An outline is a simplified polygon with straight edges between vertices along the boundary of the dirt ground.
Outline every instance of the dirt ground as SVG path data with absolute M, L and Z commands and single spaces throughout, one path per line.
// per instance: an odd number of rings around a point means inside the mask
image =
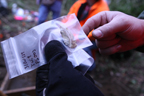
M 0 24 L 0 42 L 7 39 L 11 37 L 13 37 L 26 31 L 37 24 L 36 23 L 36 22 L 19 21 L 14 20 L 13 16 L 11 13 L 7 16 L 3 16 L 2 18 L 0 15 L 1 20 L 0 18 L 0 20 L 2 23 Z M 17 89 L 21 88 L 30 87 L 35 85 L 35 73 L 37 72 L 33 71 L 28 73 L 13 79 L 11 79 L 9 84 L 5 90 Z M 7 72 L 3 56 L 1 46 L 0 44 L 0 87 L 1 85 L 2 84 Z M 1 36 L 2 33 L 3 36 Z
M 94 78 L 96 85 L 105 95 L 106 96 L 144 96 L 144 54 L 133 50 L 132 51 L 124 53 L 112 55 L 110 56 L 101 56 L 97 51 L 96 56 L 96 67 L 93 71 L 88 74 L 90 74 L 92 78 Z M 6 22 L 4 18 L 2 25 L 0 27 L 0 31 L 3 35 L 4 37 L 0 39 L 0 41 L 4 40 L 12 36 L 12 37 L 24 32 L 33 26 L 37 25 L 36 24 L 35 22 L 15 21 L 16 20 L 12 19 L 12 16 L 8 16 L 7 19 L 10 22 Z M 1 48 L 0 46 L 0 86 L 6 74 L 6 70 L 2 53 Z M 31 82 L 30 86 L 35 84 Z M 26 78 L 28 77 L 23 77 Z
M 98 86 L 101 91 L 106 95 L 104 96 L 144 96 L 144 60 L 144 54 L 133 50 L 132 51 L 119 54 L 115 54 L 110 56 L 102 56 L 98 53 L 96 53 L 96 63 L 97 65 L 94 71 L 93 70 L 90 74 L 96 81 L 96 86 Z

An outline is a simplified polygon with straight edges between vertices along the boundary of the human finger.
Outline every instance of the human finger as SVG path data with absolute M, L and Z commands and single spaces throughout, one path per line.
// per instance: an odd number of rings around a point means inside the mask
M 92 33 L 93 37 L 95 37 L 97 39 L 108 37 L 117 33 L 125 31 L 129 26 L 122 22 L 124 21 L 120 20 L 123 18 L 117 18 L 119 19 L 114 19 L 110 22 L 102 26 L 101 26 L 93 31 Z M 118 21 L 120 22 L 117 22 Z
M 118 44 L 118 42 L 122 39 L 120 38 L 116 38 L 112 40 L 96 40 L 97 47 L 103 49 L 110 47 L 114 45 Z
M 46 64 L 42 66 L 37 69 L 36 78 L 36 93 L 38 96 L 42 94 L 43 94 L 44 87 L 45 89 L 48 83 L 48 78 L 49 70 L 48 72 L 49 67 L 48 69 L 49 65 L 50 64 Z
M 90 31 L 98 27 L 110 22 L 116 15 L 120 13 L 120 12 L 105 11 L 104 11 L 102 12 L 101 12 L 88 19 L 85 23 L 82 28 L 83 28 L 84 32 L 88 35 Z
M 112 40 L 116 38 L 116 34 L 114 34 L 107 37 L 101 38 L 98 40 Z
M 120 51 L 120 49 L 123 47 L 120 45 L 114 45 L 114 46 L 104 49 L 99 48 L 99 52 L 104 55 L 110 55 Z

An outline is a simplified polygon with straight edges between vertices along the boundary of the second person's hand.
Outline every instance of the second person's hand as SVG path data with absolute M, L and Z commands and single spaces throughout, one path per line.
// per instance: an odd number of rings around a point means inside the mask
M 93 35 L 96 39 L 96 42 L 98 47 L 101 54 L 110 55 L 108 54 L 113 54 L 117 52 L 122 52 L 136 48 L 144 44 L 144 20 L 141 20 L 136 18 L 129 15 L 127 15 L 123 13 L 115 11 L 107 11 L 99 13 L 98 14 L 92 17 L 84 24 L 83 29 L 86 34 L 88 34 L 94 28 Z

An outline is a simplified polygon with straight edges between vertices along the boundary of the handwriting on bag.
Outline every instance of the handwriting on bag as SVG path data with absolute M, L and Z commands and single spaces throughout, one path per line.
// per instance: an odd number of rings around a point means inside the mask
M 32 55 L 26 55 L 26 53 L 25 52 L 21 52 L 21 56 L 23 61 L 24 68 L 26 69 L 30 67 L 31 67 L 31 68 L 35 66 L 35 65 L 40 63 L 39 59 L 36 53 L 36 49 L 35 48 L 32 52 Z M 31 64 L 28 64 L 28 60 L 30 63 Z M 30 65 L 30 66 L 29 67 L 29 65 Z

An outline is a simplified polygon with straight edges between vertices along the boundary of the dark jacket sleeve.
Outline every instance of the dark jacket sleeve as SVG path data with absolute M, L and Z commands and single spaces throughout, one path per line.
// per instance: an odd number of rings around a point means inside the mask
M 141 46 L 135 49 L 135 50 L 140 52 L 144 52 L 144 45 L 142 46 Z M 142 12 L 141 12 L 139 16 L 136 18 L 143 19 L 144 19 L 144 11 Z M 143 30 L 144 30 L 144 29 L 143 28 Z
M 143 19 L 144 19 L 144 11 L 140 13 L 140 15 L 136 18 Z
M 136 51 L 143 52 L 144 54 L 144 45 L 142 46 L 141 46 L 135 49 Z
M 89 76 L 84 76 L 80 71 L 74 68 L 73 67 L 71 62 L 67 60 L 68 57 L 61 43 L 57 41 L 52 41 L 48 43 L 45 48 L 45 56 L 48 63 L 47 64 L 42 66 L 37 69 L 36 84 L 36 92 L 37 96 L 104 96 L 103 94 L 88 77 Z

